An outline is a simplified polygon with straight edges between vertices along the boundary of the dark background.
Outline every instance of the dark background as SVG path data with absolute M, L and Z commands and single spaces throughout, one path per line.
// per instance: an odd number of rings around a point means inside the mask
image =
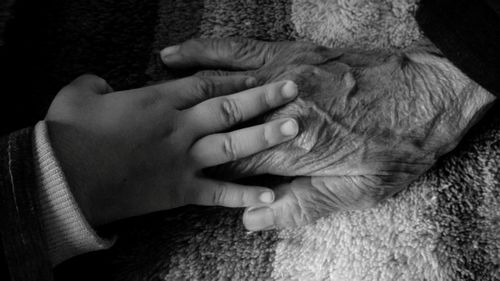
M 1 131 L 2 135 L 27 126 L 32 126 L 39 120 L 43 119 L 47 109 L 55 95 L 60 89 L 81 74 L 92 73 L 102 77 L 116 90 L 142 86 L 149 80 L 145 73 L 151 54 L 151 45 L 146 42 L 153 42 L 158 1 L 114 0 L 85 1 L 79 0 L 66 1 L 62 0 L 36 1 L 17 0 L 13 7 L 13 18 L 7 23 L 3 46 L 0 51 L 0 91 Z

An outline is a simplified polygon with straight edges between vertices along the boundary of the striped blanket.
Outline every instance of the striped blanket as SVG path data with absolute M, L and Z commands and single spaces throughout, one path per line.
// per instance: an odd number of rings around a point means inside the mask
M 289 230 L 247 233 L 241 223 L 242 210 L 191 206 L 116 223 L 101 231 L 118 234 L 119 239 L 112 249 L 74 258 L 56 269 L 59 280 L 357 280 L 500 280 L 500 118 L 494 114 L 499 108 L 498 102 L 485 118 L 464 139 L 457 149 L 442 159 L 428 172 L 406 190 L 375 208 L 367 210 L 336 213 L 309 226 Z M 93 72 L 106 78 L 115 89 L 135 87 L 146 83 L 173 77 L 161 64 L 158 55 L 159 49 L 195 37 L 219 37 L 238 36 L 266 40 L 309 40 L 328 46 L 374 49 L 396 49 L 409 46 L 423 38 L 412 15 L 418 6 L 418 0 L 163 0 L 151 1 L 129 0 L 73 1 L 53 0 L 37 12 L 25 12 L 40 19 L 40 27 L 49 30 L 36 44 L 43 55 L 33 58 L 47 81 L 41 88 L 48 101 L 53 97 L 53 90 L 83 72 Z

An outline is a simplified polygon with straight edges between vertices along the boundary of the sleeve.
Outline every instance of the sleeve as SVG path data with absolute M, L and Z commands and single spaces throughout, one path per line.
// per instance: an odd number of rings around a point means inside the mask
M 49 259 L 40 221 L 40 209 L 33 164 L 32 141 L 33 129 L 25 129 L 0 138 L 0 226 L 2 255 L 4 262 L 1 266 L 6 269 L 12 280 L 53 280 L 52 269 Z
M 41 121 L 35 126 L 34 143 L 34 156 L 37 186 L 40 188 L 40 196 L 42 227 L 48 247 L 49 258 L 53 266 L 65 260 L 77 255 L 92 251 L 102 250 L 111 247 L 114 241 L 101 238 L 96 233 L 87 221 L 79 208 L 77 203 L 71 193 L 66 180 L 52 149 L 49 139 L 45 121 Z
M 500 1 L 496 0 L 422 0 L 416 15 L 416 19 L 425 35 L 440 49 L 443 54 L 468 76 L 484 88 L 498 97 L 500 93 L 500 51 Z

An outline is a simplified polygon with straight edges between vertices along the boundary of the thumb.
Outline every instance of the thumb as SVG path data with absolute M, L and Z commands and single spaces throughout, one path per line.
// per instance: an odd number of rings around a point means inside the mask
M 101 95 L 113 92 L 113 90 L 109 84 L 102 78 L 92 74 L 85 74 L 80 76 L 74 80 L 66 87 L 66 91 L 67 90 L 73 93 L 83 94 L 90 95 Z

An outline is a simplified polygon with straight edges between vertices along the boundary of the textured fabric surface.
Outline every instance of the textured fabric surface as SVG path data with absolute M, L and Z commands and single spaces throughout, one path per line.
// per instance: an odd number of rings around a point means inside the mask
M 51 146 L 45 121 L 39 121 L 35 127 L 34 132 L 34 166 L 37 185 L 40 189 L 39 193 L 42 227 L 47 242 L 49 258 L 54 266 L 65 260 L 77 255 L 91 251 L 106 249 L 112 246 L 113 241 L 104 239 L 98 236 L 92 227 L 85 218 L 75 199 L 72 194 L 62 170 Z
M 59 280 L 358 280 L 500 280 L 500 123 L 497 103 L 487 117 L 467 135 L 457 149 L 439 161 L 434 168 L 403 192 L 374 209 L 333 214 L 311 226 L 278 232 L 247 233 L 241 223 L 241 211 L 218 208 L 188 207 L 121 222 L 100 231 L 118 233 L 120 238 L 111 250 L 88 254 L 68 261 L 56 270 Z M 39 85 L 39 94 L 50 100 L 57 88 L 81 72 L 94 72 L 104 77 L 116 88 L 126 88 L 175 76 L 161 64 L 157 52 L 163 47 L 194 37 L 211 37 L 240 36 L 268 40 L 309 40 L 330 46 L 397 49 L 414 44 L 422 37 L 413 18 L 418 1 L 406 0 L 259 1 L 255 0 L 115 1 L 52 0 L 30 16 L 40 21 L 34 28 L 38 47 L 32 59 L 36 62 L 23 66 L 47 79 Z M 34 39 L 14 37 L 9 42 L 18 47 L 19 56 L 35 43 Z
M 299 35 L 320 44 L 335 47 L 350 47 L 374 49 L 395 49 L 409 46 L 422 36 L 414 16 L 418 6 L 418 0 L 372 0 L 368 1 L 360 0 L 345 0 L 327 1 L 305 0 L 294 0 L 292 4 L 292 20 Z
M 38 191 L 36 187 L 33 164 L 32 143 L 33 128 L 27 128 L 0 138 L 0 211 L 1 215 L 0 226 L 0 254 L 0 267 L 6 265 L 10 274 L 2 267 L 0 271 L 2 279 L 6 273 L 15 280 L 52 280 L 52 273 L 48 258 L 46 254 L 47 250 L 39 221 L 40 209 L 38 202 Z

